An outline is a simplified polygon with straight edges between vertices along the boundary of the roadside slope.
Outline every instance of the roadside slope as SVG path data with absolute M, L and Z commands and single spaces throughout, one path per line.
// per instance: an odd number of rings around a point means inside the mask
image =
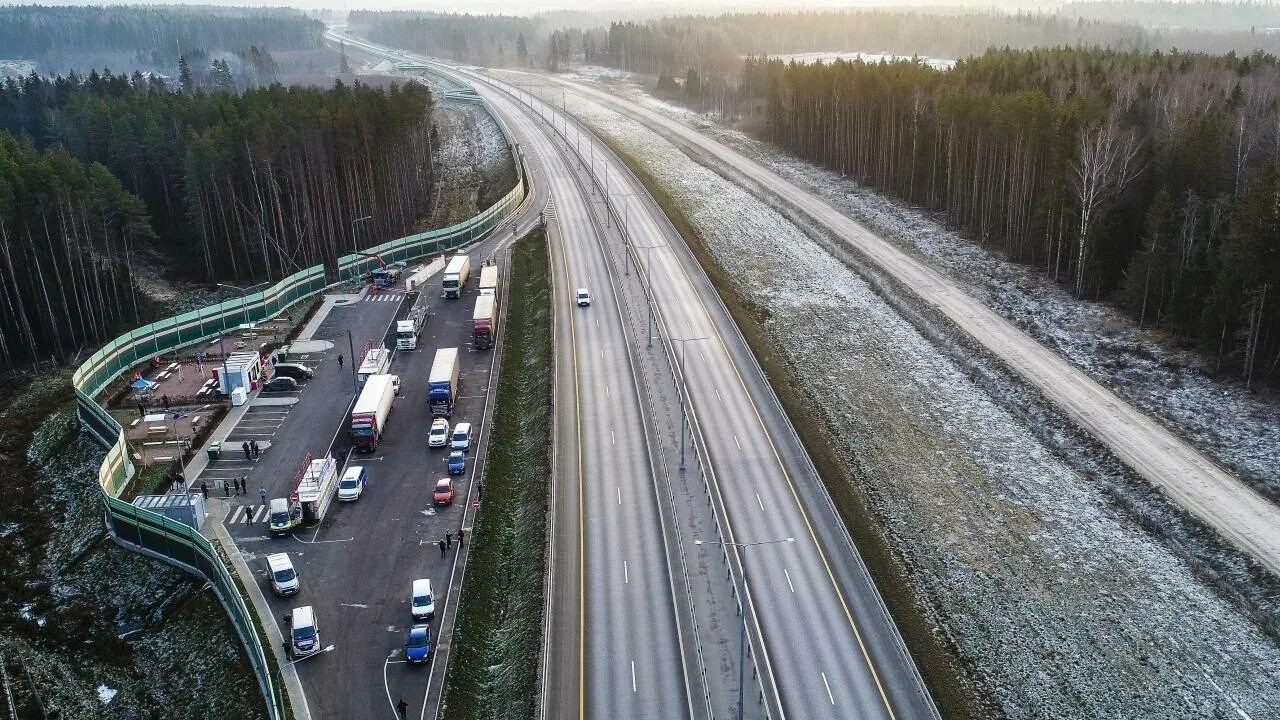
M 827 204 L 754 161 L 696 131 L 655 112 L 580 83 L 556 81 L 719 160 L 756 181 L 762 187 L 824 227 L 960 328 L 1056 405 L 1130 467 L 1165 492 L 1184 509 L 1205 521 L 1224 537 L 1254 557 L 1276 575 L 1280 575 L 1280 510 L 1151 418 L 1137 410 L 968 294 L 941 274 L 876 235 Z

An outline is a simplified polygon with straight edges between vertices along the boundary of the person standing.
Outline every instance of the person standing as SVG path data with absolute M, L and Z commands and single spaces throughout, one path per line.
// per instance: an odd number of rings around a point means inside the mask
M 447 547 L 444 539 L 441 539 L 438 543 L 441 555 L 441 558 L 444 558 L 446 553 Z
M 242 475 L 239 480 L 239 494 L 247 494 L 247 475 Z
M 342 354 L 337 355 L 337 363 L 341 369 L 344 365 L 344 358 Z
M 452 533 L 447 530 L 445 537 L 445 543 L 446 549 L 451 549 L 452 543 Z
M 162 402 L 162 407 L 166 410 L 170 409 L 170 401 L 167 394 L 163 394 L 161 398 Z
M 267 492 L 264 486 L 260 486 L 260 499 L 263 506 L 267 506 Z
M 407 712 L 408 706 L 407 702 L 400 698 L 396 705 L 396 710 L 401 720 L 405 720 L 407 716 Z
M 250 445 L 253 456 L 255 460 L 259 459 L 260 455 L 260 449 L 257 441 L 258 440 L 254 439 L 250 441 Z
M 209 491 L 207 483 L 208 482 L 202 481 L 200 487 L 203 497 L 206 501 L 209 496 Z
M 245 456 L 246 460 L 252 460 L 251 448 L 247 440 L 242 443 L 242 450 Z
M 464 542 L 464 529 L 460 527 L 458 535 L 458 541 L 460 550 Z
M 230 483 L 224 478 L 222 484 L 224 492 L 224 497 L 230 497 Z

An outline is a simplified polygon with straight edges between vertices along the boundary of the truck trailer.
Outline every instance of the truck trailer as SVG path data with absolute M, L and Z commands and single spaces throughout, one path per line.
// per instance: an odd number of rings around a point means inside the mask
M 384 374 L 390 369 L 391 353 L 389 349 L 382 347 L 370 347 L 366 352 L 357 371 L 357 381 L 359 386 L 363 387 L 369 377 L 373 375 Z
M 499 277 L 497 265 L 490 264 L 483 267 L 480 274 L 479 293 L 482 296 L 496 296 Z
M 357 451 L 370 452 L 376 449 L 382 437 L 395 394 L 396 376 L 384 374 L 375 374 L 368 378 L 353 408 L 351 416 L 350 435 L 353 445 Z
M 416 349 L 419 335 L 426 321 L 428 310 L 426 306 L 413 307 L 405 320 L 396 320 L 396 344 L 398 350 L 411 350 Z
M 444 298 L 460 298 L 469 276 L 470 262 L 469 255 L 456 255 L 449 260 L 442 278 L 442 287 Z
M 450 417 L 459 387 L 459 351 L 457 347 L 437 349 L 429 376 L 428 402 L 433 417 Z
M 473 314 L 473 340 L 474 348 L 479 350 L 492 348 L 494 342 L 496 303 L 496 295 L 478 296 Z

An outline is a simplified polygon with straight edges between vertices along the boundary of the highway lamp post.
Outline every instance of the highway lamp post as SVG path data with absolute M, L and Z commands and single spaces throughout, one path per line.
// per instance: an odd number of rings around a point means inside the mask
M 353 392 L 358 394 L 359 390 L 357 372 L 357 368 L 359 361 L 355 356 L 352 334 L 349 328 L 346 335 L 348 335 L 350 359 L 353 382 Z
M 359 218 L 353 218 L 351 222 L 352 232 L 352 247 L 359 250 L 360 246 L 357 241 L 356 232 L 357 224 L 361 222 L 370 220 L 373 216 L 367 215 Z
M 747 586 L 747 569 L 744 553 L 741 559 L 742 576 L 741 613 L 742 619 L 740 637 L 740 657 L 737 720 L 742 720 L 744 712 L 745 671 L 746 653 L 747 620 L 746 616 Z M 733 547 L 740 550 L 757 546 L 784 543 L 795 543 L 795 537 L 781 539 L 741 543 L 695 540 L 695 545 L 712 545 L 726 547 Z
M 286 663 L 285 664 L 286 666 L 293 665 L 304 660 L 326 653 L 333 651 L 336 646 L 334 645 L 329 645 L 318 652 L 314 652 L 308 655 L 304 655 Z
M 665 242 L 654 245 L 635 247 L 637 249 L 643 249 L 646 253 L 646 259 L 645 264 L 641 271 L 644 278 L 644 285 L 647 291 L 647 329 L 646 334 L 648 347 L 652 347 L 653 331 L 652 333 L 655 310 L 655 297 L 652 283 L 651 266 L 651 250 L 657 247 L 666 247 Z
M 688 411 L 687 406 L 687 381 L 685 377 L 685 350 L 687 343 L 697 341 L 711 339 L 705 335 L 701 337 L 680 339 L 676 338 L 669 338 L 670 342 L 680 342 L 679 373 L 679 383 L 678 392 L 681 404 L 680 458 L 679 468 L 682 472 L 686 467 L 686 432 Z

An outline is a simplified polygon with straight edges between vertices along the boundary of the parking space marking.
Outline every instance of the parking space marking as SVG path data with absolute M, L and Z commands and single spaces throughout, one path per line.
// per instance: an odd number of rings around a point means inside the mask
M 788 572 L 786 568 L 783 568 L 784 575 L 786 579 L 791 592 L 795 594 L 795 590 Z

